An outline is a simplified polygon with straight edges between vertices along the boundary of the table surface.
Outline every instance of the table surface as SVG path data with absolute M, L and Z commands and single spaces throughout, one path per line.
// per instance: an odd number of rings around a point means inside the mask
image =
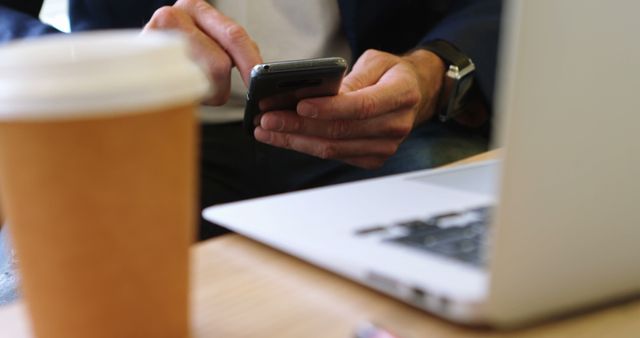
M 371 321 L 387 328 L 402 338 L 425 337 L 585 337 L 640 337 L 640 300 L 630 301 L 512 331 L 499 331 L 455 325 L 423 312 L 328 272 L 319 269 L 297 259 L 237 235 L 228 235 L 198 244 L 192 248 L 193 271 L 192 314 L 193 337 L 259 337 L 300 338 L 305 337 L 350 338 L 358 324 L 364 321 Z M 19 302 L 0 309 L 0 337 L 31 338 L 23 304 Z

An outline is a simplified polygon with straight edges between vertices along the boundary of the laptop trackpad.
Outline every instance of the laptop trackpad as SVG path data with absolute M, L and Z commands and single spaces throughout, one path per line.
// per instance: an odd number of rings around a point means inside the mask
M 460 190 L 488 195 L 492 196 L 496 196 L 497 192 L 498 179 L 500 163 L 499 161 L 492 161 L 478 165 L 472 165 L 467 167 L 457 168 L 414 176 L 408 178 L 408 180 Z

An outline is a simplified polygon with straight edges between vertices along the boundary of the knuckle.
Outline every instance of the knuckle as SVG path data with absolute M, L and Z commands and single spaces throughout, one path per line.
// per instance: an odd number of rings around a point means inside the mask
M 171 6 L 163 6 L 156 10 L 152 16 L 150 22 L 150 26 L 163 28 L 171 27 L 175 27 L 179 25 L 180 21 L 179 10 Z
M 305 121 L 304 119 L 296 118 L 297 119 L 293 119 L 293 121 L 290 125 L 289 129 L 294 132 L 298 132 L 302 131 L 306 129 Z
M 323 159 L 332 159 L 336 157 L 337 153 L 337 148 L 335 144 L 335 143 L 330 142 L 321 146 L 318 156 Z
M 229 79 L 232 65 L 231 60 L 227 57 L 219 57 L 210 67 L 210 71 L 212 78 L 216 83 L 230 80 Z
M 365 119 L 367 118 L 376 112 L 377 106 L 375 99 L 372 95 L 364 95 L 360 103 L 360 110 L 358 115 L 360 120 L 361 119 Z
M 200 5 L 201 1 L 202 0 L 178 0 L 176 4 L 189 7 L 198 6 Z
M 379 58 L 383 54 L 381 51 L 373 49 L 368 49 L 362 54 L 361 58 L 366 59 L 364 60 Z
M 236 23 L 230 23 L 225 29 L 226 34 L 228 39 L 230 43 L 235 44 L 246 42 L 249 38 L 249 35 L 243 27 Z
M 207 1 L 199 0 L 182 0 L 182 5 L 186 7 L 190 8 L 197 12 L 203 12 L 209 10 L 213 8 Z
M 349 92 L 351 92 L 356 91 L 365 87 L 366 87 L 364 80 L 360 74 L 351 73 L 345 77 L 342 83 L 342 87 L 344 88 Z
M 207 100 L 207 104 L 214 105 L 221 105 L 227 102 L 230 96 L 229 84 L 230 82 L 231 62 L 223 58 L 220 58 L 209 65 L 209 75 L 214 87 L 214 91 L 211 97 Z
M 421 99 L 421 94 L 420 92 L 417 88 L 413 87 L 408 90 L 406 94 L 400 96 L 402 100 L 401 104 L 408 106 L 417 106 Z
M 395 56 L 391 54 L 378 50 L 372 49 L 368 49 L 363 53 L 362 57 L 368 62 L 376 64 L 377 63 L 386 63 L 386 61 L 391 59 L 395 59 Z
M 345 120 L 335 120 L 332 124 L 329 130 L 329 137 L 333 139 L 337 139 L 346 138 L 350 136 L 351 132 L 350 124 Z
M 342 83 L 341 86 L 343 88 L 348 92 L 352 92 L 356 90 L 358 88 L 360 88 L 357 83 L 359 82 L 355 79 L 349 79 L 345 78 Z
M 288 134 L 281 134 L 282 136 L 282 146 L 285 148 L 289 149 L 293 149 L 294 143 L 294 141 L 292 135 Z

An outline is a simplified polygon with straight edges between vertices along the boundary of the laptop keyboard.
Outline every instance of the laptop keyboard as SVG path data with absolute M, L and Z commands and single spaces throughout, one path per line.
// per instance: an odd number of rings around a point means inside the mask
M 374 237 L 386 243 L 408 247 L 414 249 L 442 255 L 469 264 L 480 267 L 486 266 L 487 262 L 486 254 L 488 225 L 491 207 L 481 207 L 460 211 L 441 214 L 425 219 L 418 219 L 385 226 L 379 226 L 360 229 L 355 234 L 360 237 Z

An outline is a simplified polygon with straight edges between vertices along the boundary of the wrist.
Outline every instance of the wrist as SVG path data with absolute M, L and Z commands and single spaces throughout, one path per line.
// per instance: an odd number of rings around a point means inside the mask
M 441 121 L 445 122 L 453 120 L 457 120 L 467 112 L 469 104 L 473 95 L 471 95 L 475 86 L 474 81 L 476 67 L 471 59 L 464 53 L 455 46 L 448 42 L 443 40 L 433 40 L 422 45 L 420 48 L 430 51 L 439 56 L 445 64 L 446 71 L 443 79 L 436 109 L 438 115 Z
M 418 107 L 415 125 L 431 118 L 436 111 L 439 95 L 442 89 L 446 66 L 445 62 L 437 55 L 430 51 L 422 49 L 416 49 L 403 56 L 403 59 L 411 65 L 415 74 L 422 97 Z

